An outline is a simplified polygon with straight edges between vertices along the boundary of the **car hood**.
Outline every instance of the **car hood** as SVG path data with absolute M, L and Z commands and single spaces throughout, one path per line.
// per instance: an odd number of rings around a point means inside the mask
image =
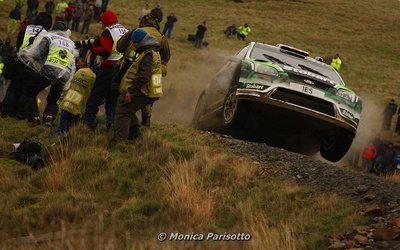
M 300 69 L 293 67 L 285 65 L 281 66 L 283 70 L 289 74 L 289 75 L 292 74 L 300 76 L 307 78 L 310 78 L 320 82 L 322 82 L 332 87 L 334 87 L 339 84 L 335 82 L 328 78 L 303 69 Z

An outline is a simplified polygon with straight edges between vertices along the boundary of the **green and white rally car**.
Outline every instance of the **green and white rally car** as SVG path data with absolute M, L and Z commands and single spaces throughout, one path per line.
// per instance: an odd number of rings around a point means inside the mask
M 362 101 L 354 92 L 347 87 L 338 72 L 329 65 L 310 57 L 308 52 L 289 46 L 279 44 L 275 46 L 255 42 L 251 42 L 240 51 L 235 57 L 230 59 L 201 94 L 197 103 L 193 121 L 195 127 L 201 129 L 227 133 L 242 139 L 265 142 L 273 146 L 283 147 L 289 150 L 311 155 L 319 151 L 322 157 L 333 162 L 340 160 L 346 153 L 351 145 L 359 123 L 362 106 Z

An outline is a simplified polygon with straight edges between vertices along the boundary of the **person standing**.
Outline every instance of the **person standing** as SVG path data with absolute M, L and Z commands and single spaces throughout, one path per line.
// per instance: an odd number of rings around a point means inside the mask
M 7 32 L 9 36 L 13 35 L 18 29 L 19 25 L 20 20 L 21 21 L 22 12 L 21 11 L 21 6 L 17 4 L 10 12 L 9 15 L 9 21 L 7 27 Z
M 341 67 L 342 61 L 340 58 L 338 52 L 333 58 L 330 65 L 331 66 L 338 71 L 339 71 L 340 67 Z
M 48 14 L 52 15 L 55 9 L 55 5 L 54 0 L 48 0 L 45 5 L 45 10 Z
M 83 120 L 90 128 L 94 129 L 96 126 L 96 117 L 98 113 L 101 102 L 105 99 L 106 121 L 106 127 L 108 130 L 111 126 L 115 112 L 116 103 L 118 95 L 118 89 L 112 89 L 112 80 L 114 76 L 118 71 L 119 62 L 123 55 L 123 53 L 118 52 L 116 48 L 118 40 L 128 31 L 124 26 L 118 23 L 118 18 L 114 11 L 108 10 L 100 15 L 100 21 L 102 22 L 104 29 L 99 38 L 77 41 L 75 43 L 76 48 L 86 48 L 90 49 L 92 53 L 101 57 L 100 66 L 94 69 L 96 76 L 96 81 L 93 89 L 87 103 L 86 110 L 83 116 Z
M 140 136 L 139 124 L 136 112 L 146 106 L 153 103 L 162 96 L 162 88 L 161 57 L 159 53 L 159 45 L 156 38 L 147 33 L 144 29 L 139 28 L 132 31 L 131 39 L 135 47 L 135 53 L 132 64 L 123 77 L 120 86 L 120 93 L 117 106 L 114 124 L 113 142 L 116 143 L 122 142 L 127 140 L 134 126 L 135 129 L 134 139 Z
M 378 158 L 378 168 L 377 175 L 382 175 L 387 176 L 392 174 L 395 167 L 396 160 L 397 156 L 395 149 L 393 147 L 393 143 L 389 142 L 383 148 Z
M 78 31 L 80 20 L 83 15 L 83 11 L 80 5 L 77 5 L 72 14 L 72 25 L 71 29 L 76 32 L 78 32 Z
M 65 21 L 65 10 L 67 9 L 68 5 L 66 1 L 64 0 L 59 0 L 61 1 L 57 3 L 55 11 L 55 22 L 61 22 Z
M 385 107 L 383 114 L 383 130 L 390 130 L 391 126 L 392 120 L 393 115 L 396 114 L 397 108 L 397 106 L 394 99 L 391 99 L 390 101 Z
M 364 170 L 365 173 L 371 173 L 372 167 L 375 159 L 377 155 L 377 151 L 375 146 L 373 143 L 369 143 L 362 153 L 362 166 Z
M 203 45 L 203 41 L 205 34 L 206 30 L 207 30 L 206 26 L 206 22 L 204 21 L 203 23 L 197 26 L 197 31 L 195 37 L 195 47 L 201 49 Z
M 247 23 L 245 23 L 244 26 L 241 26 L 238 28 L 237 37 L 240 41 L 241 40 L 245 41 L 247 36 L 250 34 L 251 30 L 251 29 Z
M 82 34 L 87 34 L 89 30 L 90 23 L 92 22 L 94 15 L 94 9 L 93 5 L 89 5 L 88 9 L 85 12 L 83 22 L 81 33 Z
M 35 72 L 34 78 L 25 85 L 22 91 L 22 98 L 25 102 L 25 113 L 32 126 L 39 125 L 41 121 L 36 100 L 37 95 L 43 90 L 51 84 L 51 87 L 47 99 L 47 103 L 43 115 L 43 121 L 46 126 L 51 126 L 58 112 L 58 108 L 57 101 L 63 91 L 69 88 L 69 84 L 75 72 L 75 60 L 78 54 L 74 47 L 74 43 L 70 38 L 70 33 L 64 22 L 56 22 L 53 26 L 50 32 L 41 31 L 35 39 L 32 45 L 22 50 L 18 54 L 19 60 Z
M 172 11 L 168 17 L 167 15 L 167 20 L 164 26 L 163 32 L 162 33 L 163 35 L 167 34 L 168 39 L 171 39 L 171 35 L 174 25 L 175 22 L 177 22 L 177 19 L 174 13 Z
M 162 72 L 162 76 L 165 77 L 167 74 L 167 65 L 170 59 L 170 52 L 169 43 L 167 38 L 161 34 L 160 29 L 159 16 L 156 15 L 159 13 L 153 10 L 152 9 L 151 14 L 143 16 L 144 17 L 140 20 L 139 27 L 143 29 L 152 36 L 155 37 L 160 45 L 160 51 Z M 117 50 L 125 54 L 124 57 L 127 55 L 133 56 L 134 51 L 135 47 L 133 43 L 130 38 L 131 34 L 134 30 L 132 30 L 124 35 L 119 41 L 117 45 Z M 141 110 L 142 118 L 142 125 L 145 126 L 150 127 L 151 123 L 152 104 L 150 104 Z
M 139 19 L 139 21 L 144 17 L 142 16 L 149 15 L 151 11 L 149 7 L 149 5 L 147 2 L 143 8 L 142 7 L 141 13 L 138 19 Z

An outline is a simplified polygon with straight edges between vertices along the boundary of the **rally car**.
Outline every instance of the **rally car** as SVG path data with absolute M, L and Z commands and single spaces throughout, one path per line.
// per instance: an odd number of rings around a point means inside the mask
M 306 51 L 283 44 L 271 45 L 255 42 L 251 42 L 246 46 L 234 57 L 230 59 L 201 94 L 197 103 L 193 119 L 193 125 L 199 129 L 228 133 L 238 137 L 250 140 L 266 142 L 274 146 L 279 146 L 294 151 L 311 155 L 319 151 L 321 156 L 330 161 L 336 162 L 344 156 L 350 147 L 355 136 L 360 119 L 362 107 L 362 100 L 352 90 L 347 87 L 338 72 L 329 65 L 311 57 Z

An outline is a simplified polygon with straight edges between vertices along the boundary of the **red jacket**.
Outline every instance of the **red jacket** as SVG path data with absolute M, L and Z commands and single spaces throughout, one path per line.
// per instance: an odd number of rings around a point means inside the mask
M 374 159 L 376 156 L 377 155 L 376 148 L 373 144 L 368 144 L 368 145 L 364 150 L 362 154 L 362 158 L 369 159 Z

